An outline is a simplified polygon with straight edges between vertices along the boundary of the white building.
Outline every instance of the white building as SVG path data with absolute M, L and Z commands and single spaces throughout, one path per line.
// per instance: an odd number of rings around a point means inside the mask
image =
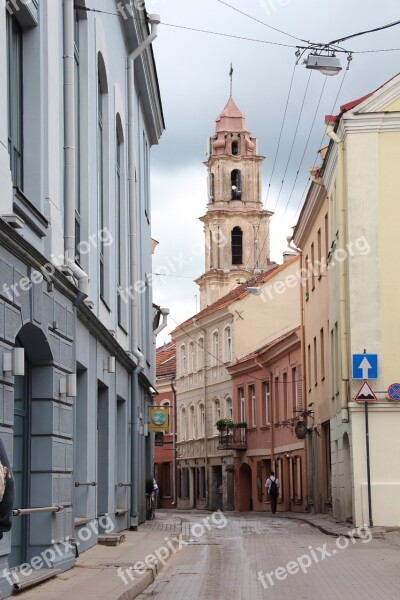
M 24 563 L 67 538 L 75 538 L 81 551 L 97 543 L 96 529 L 116 532 L 135 525 L 145 519 L 145 479 L 152 476 L 152 446 L 147 428 L 149 403 L 155 380 L 151 266 L 151 223 L 149 189 L 149 149 L 159 141 L 164 125 L 159 89 L 151 42 L 155 39 L 156 23 L 138 3 L 125 2 L 124 11 L 115 0 L 88 3 L 84 0 L 14 0 L 0 4 L 0 199 L 0 433 L 12 458 L 16 488 L 16 508 L 43 508 L 47 510 L 14 517 L 12 531 L 0 542 L 0 571 Z M 75 552 L 72 546 L 61 555 L 57 551 L 51 566 L 64 570 L 74 565 Z M 15 365 L 7 367 L 7 354 L 17 355 L 16 348 L 23 348 L 23 377 Z M 10 595 L 10 578 L 0 578 L 1 594 Z M 89 528 L 93 535 L 79 536 L 83 527 Z

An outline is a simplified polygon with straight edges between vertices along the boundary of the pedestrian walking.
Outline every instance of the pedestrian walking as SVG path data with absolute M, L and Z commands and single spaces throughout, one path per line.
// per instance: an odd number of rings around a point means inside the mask
M 158 508 L 158 501 L 159 491 L 159 487 L 154 477 L 153 482 L 153 488 L 154 502 L 155 508 Z
M 275 474 L 272 470 L 268 478 L 267 478 L 265 486 L 267 490 L 269 499 L 270 499 L 271 509 L 272 514 L 276 513 L 277 502 L 280 484 L 279 485 L 279 480 L 275 476 Z

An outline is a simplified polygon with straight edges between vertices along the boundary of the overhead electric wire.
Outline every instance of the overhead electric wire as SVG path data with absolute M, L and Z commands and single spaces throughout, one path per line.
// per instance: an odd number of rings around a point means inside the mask
M 229 4 L 223 0 L 217 0 L 217 2 L 226 6 L 237 12 L 258 23 L 263 25 L 268 28 L 275 31 L 287 36 L 293 39 L 309 44 L 310 41 L 293 35 L 289 33 L 274 27 L 264 22 L 233 6 Z
M 364 35 L 380 31 L 396 26 L 400 24 L 400 20 L 399 20 L 389 24 L 368 30 L 367 30 L 353 34 L 331 41 L 328 45 L 331 45 L 351 39 Z
M 281 218 L 281 222 L 282 222 L 286 213 L 292 197 L 294 192 L 297 181 L 305 156 L 310 140 L 315 123 L 320 105 L 327 80 L 326 75 L 321 91 L 317 105 L 315 111 L 313 119 L 302 155 L 299 166 L 297 170 L 295 178 L 284 212 Z
M 303 111 L 311 77 L 312 72 L 311 69 L 303 97 L 300 112 L 297 123 L 291 147 L 285 169 L 283 175 L 278 195 L 276 200 L 275 205 L 273 212 L 275 212 L 279 201 L 285 178 L 290 161 L 295 143 Z

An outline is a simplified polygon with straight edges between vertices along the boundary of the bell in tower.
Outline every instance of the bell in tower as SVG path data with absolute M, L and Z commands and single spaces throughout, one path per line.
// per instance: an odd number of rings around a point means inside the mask
M 246 130 L 245 117 L 231 97 L 216 120 L 215 134 L 209 140 L 208 160 L 205 164 L 208 172 L 208 196 L 207 213 L 199 219 L 204 223 L 205 243 L 205 273 L 196 280 L 200 288 L 200 303 L 202 309 L 216 301 L 236 287 L 238 280 L 245 281 L 257 274 L 268 271 L 270 267 L 269 248 L 269 220 L 272 213 L 262 208 L 262 177 L 261 168 L 264 157 L 258 155 L 256 139 Z

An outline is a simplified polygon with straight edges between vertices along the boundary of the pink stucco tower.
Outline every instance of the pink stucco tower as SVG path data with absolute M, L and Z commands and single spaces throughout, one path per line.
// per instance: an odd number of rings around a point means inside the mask
M 214 302 L 236 287 L 238 281 L 242 282 L 251 279 L 253 275 L 269 270 L 269 220 L 272 213 L 262 208 L 262 177 L 261 168 L 264 158 L 257 153 L 257 142 L 246 129 L 245 116 L 230 97 L 223 110 L 217 118 L 215 132 L 209 140 L 208 160 L 205 164 L 208 172 L 208 196 L 207 213 L 199 219 L 204 223 L 205 243 L 205 273 L 196 280 L 200 288 L 200 303 L 202 309 Z

